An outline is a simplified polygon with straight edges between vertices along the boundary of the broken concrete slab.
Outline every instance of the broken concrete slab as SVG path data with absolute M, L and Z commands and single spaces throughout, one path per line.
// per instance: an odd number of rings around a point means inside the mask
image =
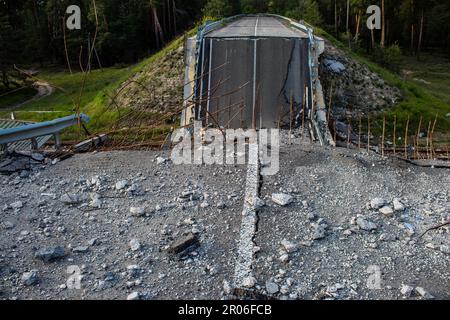
M 275 193 L 277 194 L 272 194 L 272 201 L 277 204 L 281 206 L 286 206 L 292 203 L 294 199 L 291 195 L 286 194 L 282 193 Z
M 189 252 L 193 250 L 199 246 L 200 245 L 198 237 L 192 233 L 189 233 L 189 234 L 177 240 L 171 244 L 168 250 L 169 253 L 176 254 L 184 254 Z
M 36 258 L 45 262 L 52 262 L 62 258 L 66 256 L 66 253 L 63 247 L 56 246 L 58 247 L 54 247 L 38 250 L 35 254 L 35 258 Z
M 336 60 L 328 59 L 324 59 L 323 62 L 324 66 L 328 69 L 334 73 L 339 74 L 345 71 L 346 69 L 344 65 L 340 62 Z
M 10 174 L 21 171 L 28 170 L 31 168 L 30 162 L 30 158 L 24 157 L 21 157 L 17 158 L 11 158 L 7 159 L 0 163 L 0 174 Z
M 108 140 L 108 136 L 105 134 L 101 134 L 97 136 L 87 140 L 81 142 L 75 145 L 74 148 L 77 152 L 87 152 L 98 147 Z

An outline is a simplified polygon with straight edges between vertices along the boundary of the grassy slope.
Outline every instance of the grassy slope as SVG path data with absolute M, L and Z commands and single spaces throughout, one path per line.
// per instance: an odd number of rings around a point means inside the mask
M 183 44 L 184 35 L 170 43 L 163 49 L 149 58 L 135 65 L 123 68 L 106 68 L 102 70 L 94 70 L 88 75 L 85 87 L 80 104 L 82 112 L 87 114 L 91 117 L 91 121 L 87 126 L 91 132 L 96 133 L 108 130 L 113 122 L 118 119 L 119 115 L 116 108 L 109 106 L 109 96 L 112 96 L 119 86 L 134 74 L 142 70 L 148 65 L 156 62 L 169 51 L 177 48 Z M 51 95 L 42 99 L 24 104 L 20 109 L 15 111 L 18 120 L 45 121 L 69 115 L 75 113 L 75 105 L 79 98 L 84 76 L 83 72 L 78 72 L 71 75 L 67 72 L 63 71 L 53 71 L 47 70 L 39 75 L 39 78 L 44 80 L 57 87 L 64 89 L 64 92 L 58 89 Z M 0 106 L 10 106 L 20 101 L 19 99 L 24 97 L 13 97 L 8 96 L 0 97 Z M 75 128 L 70 128 L 64 132 L 64 139 L 77 139 L 79 131 Z M 9 118 L 11 110 L 4 108 L 0 110 L 0 118 Z M 121 108 L 121 115 L 129 111 Z M 52 111 L 50 112 L 40 113 L 36 111 Z M 188 34 L 193 34 L 193 30 Z
M 37 90 L 31 87 L 24 87 L 20 89 L 7 94 L 6 93 L 0 94 L 0 111 L 8 106 L 13 106 L 27 100 L 32 98 L 37 94 Z M 5 92 L 3 87 L 0 86 L 0 92 Z
M 403 57 L 403 62 L 402 69 L 413 71 L 412 76 L 404 78 L 392 72 L 381 67 L 365 58 L 351 51 L 344 45 L 332 36 L 321 29 L 315 31 L 321 36 L 325 37 L 337 47 L 344 51 L 357 61 L 366 65 L 373 72 L 377 73 L 385 79 L 388 83 L 401 89 L 404 95 L 404 99 L 385 115 L 388 120 L 388 130 L 392 131 L 391 121 L 396 114 L 398 123 L 397 128 L 398 132 L 405 129 L 407 119 L 410 117 L 410 130 L 417 129 L 421 115 L 423 118 L 422 131 L 429 121 L 433 122 L 437 114 L 438 118 L 436 130 L 445 133 L 450 133 L 450 118 L 445 116 L 450 112 L 450 61 L 425 54 L 421 57 L 425 60 L 418 62 L 415 57 Z M 380 131 L 382 122 L 380 117 L 377 117 L 374 129 Z M 432 84 L 426 85 L 413 79 L 415 78 L 422 79 Z

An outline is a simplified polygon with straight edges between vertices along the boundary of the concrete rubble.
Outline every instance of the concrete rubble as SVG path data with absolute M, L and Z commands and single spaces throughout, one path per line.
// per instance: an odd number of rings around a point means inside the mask
M 345 150 L 327 150 L 310 146 L 284 146 L 278 175 L 262 177 L 260 193 L 256 199 L 244 199 L 247 166 L 185 167 L 166 162 L 159 166 L 154 159 L 168 156 L 150 152 L 119 152 L 76 155 L 47 169 L 32 170 L 26 179 L 20 178 L 20 172 L 0 176 L 0 228 L 2 232 L 0 251 L 1 299 L 125 299 L 134 300 L 157 299 L 224 299 L 237 294 L 241 297 L 272 297 L 278 299 L 448 299 L 450 248 L 449 226 L 419 236 L 426 230 L 448 220 L 450 207 L 449 176 L 447 170 L 405 166 L 403 162 L 392 162 L 376 155 L 358 154 Z M 233 287 L 242 218 L 241 212 L 245 203 L 258 210 L 257 230 L 253 239 L 252 275 L 243 279 L 241 292 Z M 371 281 L 380 272 L 381 276 L 380 289 L 370 289 Z M 80 280 L 82 290 L 71 289 L 70 276 Z M 370 166 L 365 166 L 357 157 L 365 160 Z

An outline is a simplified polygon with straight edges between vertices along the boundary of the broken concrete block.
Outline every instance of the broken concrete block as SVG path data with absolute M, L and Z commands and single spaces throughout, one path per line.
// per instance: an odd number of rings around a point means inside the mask
M 39 272 L 36 270 L 32 270 L 29 272 L 24 272 L 21 278 L 22 283 L 27 286 L 31 286 L 35 285 L 39 283 L 39 280 L 37 272 Z
M 142 207 L 131 207 L 130 210 L 131 215 L 133 216 L 140 217 L 145 215 L 145 209 Z
M 283 240 L 281 243 L 282 246 L 287 253 L 293 253 L 297 251 L 298 251 L 299 247 L 298 245 L 294 243 L 287 240 Z
M 45 262 L 51 262 L 62 258 L 66 256 L 66 254 L 64 248 L 60 247 L 50 247 L 52 248 L 42 249 L 40 250 L 35 253 L 35 258 L 39 259 Z
M 356 223 L 357 221 L 357 225 L 363 230 L 368 231 L 376 230 L 377 229 L 377 225 L 374 223 L 370 221 L 363 218 L 364 217 L 358 217 Z
M 383 207 L 378 211 L 382 214 L 386 216 L 390 217 L 394 214 L 394 210 L 390 207 L 389 206 L 385 206 Z
M 199 246 L 199 240 L 197 236 L 191 233 L 190 232 L 187 236 L 181 238 L 181 239 L 177 240 L 171 244 L 168 250 L 169 253 L 175 254 L 179 254 L 193 250 L 197 247 Z
M 403 203 L 397 198 L 396 197 L 393 201 L 394 210 L 398 212 L 399 211 L 404 211 L 405 209 L 405 207 Z
M 282 193 L 272 194 L 272 201 L 277 204 L 281 206 L 286 206 L 292 203 L 294 199 L 293 198 L 292 196 L 287 194 Z
M 86 140 L 75 145 L 74 148 L 77 152 L 86 152 L 92 149 L 96 148 L 108 140 L 108 136 L 105 134 L 101 134 L 93 138 Z
M 377 210 L 383 207 L 386 203 L 386 201 L 384 199 L 380 198 L 376 198 L 372 200 L 371 200 L 370 204 L 371 208 Z

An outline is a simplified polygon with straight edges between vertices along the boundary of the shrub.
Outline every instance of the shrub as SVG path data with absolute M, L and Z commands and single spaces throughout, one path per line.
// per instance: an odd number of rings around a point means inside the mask
M 374 61 L 386 68 L 398 73 L 401 67 L 401 55 L 402 55 L 400 47 L 396 43 L 386 48 L 382 48 L 378 46 L 374 49 L 373 56 Z

